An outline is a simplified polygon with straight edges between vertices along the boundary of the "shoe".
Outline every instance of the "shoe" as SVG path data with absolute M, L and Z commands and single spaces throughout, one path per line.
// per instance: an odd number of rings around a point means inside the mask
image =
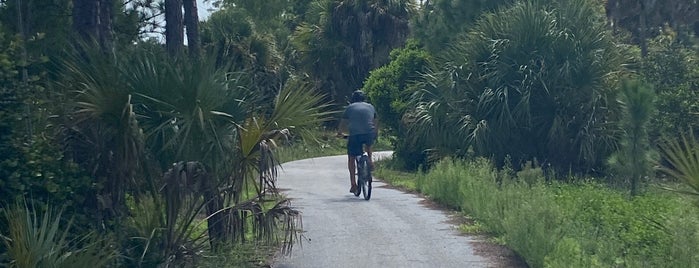
M 354 185 L 352 187 L 351 185 L 350 193 L 354 193 L 352 194 L 356 193 L 357 189 L 357 187 L 358 186 Z

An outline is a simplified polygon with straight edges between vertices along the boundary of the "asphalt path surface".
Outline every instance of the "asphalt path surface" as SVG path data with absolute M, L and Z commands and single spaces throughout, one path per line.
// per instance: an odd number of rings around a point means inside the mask
M 424 199 L 418 196 L 385 187 L 385 183 L 374 180 L 371 200 L 367 201 L 362 198 L 349 193 L 349 179 L 346 156 L 332 156 L 295 161 L 283 164 L 277 185 L 292 201 L 291 205 L 302 212 L 303 236 L 301 243 L 295 246 L 290 256 L 278 257 L 273 268 L 304 267 L 492 267 L 497 266 L 487 258 L 475 254 L 473 244 L 483 239 L 460 235 L 454 224 L 449 223 L 450 217 L 446 212 L 430 208 L 424 205 Z M 390 156 L 390 152 L 374 153 L 374 160 Z

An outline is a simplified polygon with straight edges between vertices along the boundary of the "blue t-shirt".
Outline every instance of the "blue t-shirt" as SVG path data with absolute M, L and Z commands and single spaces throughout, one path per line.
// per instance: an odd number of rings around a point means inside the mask
M 347 119 L 348 125 L 349 135 L 357 135 L 373 133 L 375 132 L 374 119 L 376 118 L 376 114 L 374 106 L 368 103 L 364 102 L 356 102 L 349 105 L 345 110 L 343 116 L 344 119 Z

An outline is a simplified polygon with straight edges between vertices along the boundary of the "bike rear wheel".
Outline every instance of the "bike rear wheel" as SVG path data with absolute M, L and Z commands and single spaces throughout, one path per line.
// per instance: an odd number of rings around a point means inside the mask
M 371 184 L 372 180 L 370 168 L 368 164 L 368 156 L 364 155 L 360 159 L 359 163 L 359 167 L 358 192 L 354 194 L 358 195 L 360 190 L 365 200 L 369 200 L 371 196 Z

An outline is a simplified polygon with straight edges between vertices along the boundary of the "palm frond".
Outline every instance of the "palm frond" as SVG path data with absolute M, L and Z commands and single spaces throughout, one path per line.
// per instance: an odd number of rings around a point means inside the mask
M 601 164 L 599 160 L 610 154 L 617 136 L 613 122 L 619 110 L 615 102 L 615 81 L 625 61 L 624 52 L 614 42 L 600 17 L 598 7 L 588 1 L 573 0 L 569 1 L 521 1 L 492 13 L 483 15 L 479 21 L 437 58 L 436 67 L 423 77 L 425 83 L 420 85 L 427 93 L 411 102 L 417 109 L 410 118 L 418 123 L 414 132 L 424 137 L 446 137 L 445 143 L 473 146 L 478 154 L 501 157 L 510 154 L 515 162 L 533 158 L 544 159 L 557 168 L 579 167 L 580 172 Z M 425 126 L 435 127 L 438 121 L 442 122 L 438 129 L 451 134 L 436 133 Z
M 218 194 L 211 177 L 203 165 L 196 162 L 179 162 L 166 172 L 163 179 L 165 183 L 163 194 L 165 203 L 165 229 L 164 257 L 169 261 L 183 261 L 180 258 L 195 254 L 204 248 L 206 241 L 220 241 L 220 237 L 212 236 L 219 233 L 217 228 L 222 228 L 223 222 L 215 222 L 209 221 L 209 235 L 208 240 L 205 232 L 196 232 L 202 229 L 197 227 L 204 221 L 197 221 L 197 217 L 206 209 L 207 205 L 216 203 Z M 221 207 L 207 207 L 210 215 L 218 211 Z M 214 192 L 214 195 L 207 195 L 207 193 Z
M 235 128 L 231 125 L 241 124 L 246 117 L 251 93 L 246 87 L 247 83 L 240 73 L 231 73 L 226 66 L 217 65 L 215 55 L 209 55 L 194 63 L 189 63 L 163 58 L 158 54 L 146 53 L 133 59 L 128 74 L 131 86 L 137 94 L 142 105 L 138 108 L 143 112 L 143 121 L 151 145 L 164 165 L 186 159 L 199 160 L 221 157 L 231 146 L 228 136 L 233 135 Z
M 317 125 L 328 120 L 334 111 L 329 111 L 329 104 L 325 102 L 325 96 L 314 91 L 309 83 L 301 81 L 292 80 L 282 89 L 275 100 L 274 110 L 268 121 L 270 125 L 267 130 L 285 128 L 303 130 Z
M 678 139 L 672 138 L 664 138 L 663 142 L 659 144 L 660 151 L 663 157 L 668 164 L 659 166 L 659 170 L 671 176 L 684 182 L 693 189 L 695 193 L 699 193 L 699 142 L 695 137 L 692 129 L 687 133 L 682 133 Z
M 122 68 L 123 60 L 115 55 L 105 54 L 94 48 L 80 47 L 61 62 L 61 74 L 66 79 L 60 84 L 72 101 L 69 105 L 72 109 L 72 113 L 64 115 L 65 124 L 70 141 L 69 148 L 77 162 L 82 164 L 86 170 L 92 171 L 93 175 L 104 188 L 99 194 L 103 196 L 111 196 L 111 207 L 106 208 L 113 215 L 119 218 L 124 212 L 124 194 L 127 189 L 138 189 L 134 175 L 140 170 L 144 151 L 144 140 L 134 105 L 133 93 L 128 86 Z
M 9 229 L 2 231 L 2 237 L 7 249 L 7 254 L 14 266 L 19 267 L 85 267 L 89 265 L 95 267 L 106 267 L 116 256 L 116 252 L 103 247 L 102 242 L 96 239 L 90 234 L 78 237 L 73 240 L 68 239 L 72 225 L 72 220 L 65 224 L 62 220 L 62 211 L 55 212 L 51 207 L 47 208 L 43 214 L 34 207 L 26 203 L 18 202 L 3 210 Z

